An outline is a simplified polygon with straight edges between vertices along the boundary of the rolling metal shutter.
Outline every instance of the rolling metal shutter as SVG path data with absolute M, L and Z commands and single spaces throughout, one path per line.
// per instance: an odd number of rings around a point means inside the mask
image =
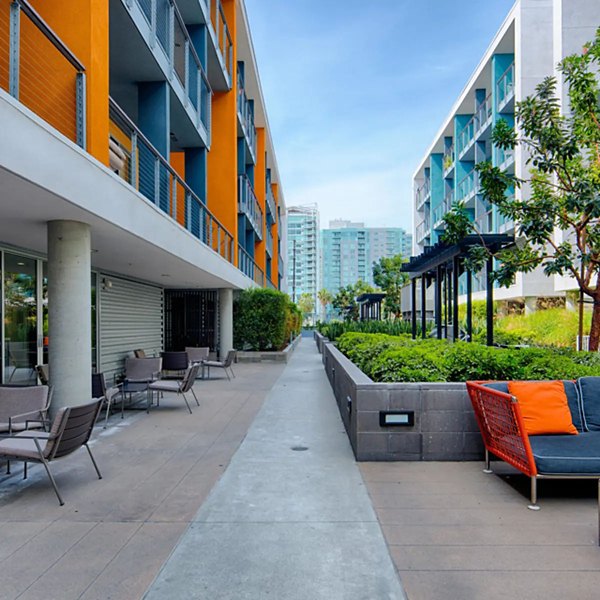
M 114 373 L 123 372 L 125 358 L 130 355 L 134 349 L 143 348 L 149 356 L 160 353 L 163 349 L 163 289 L 157 287 L 111 276 L 101 273 L 98 280 L 100 302 L 99 307 L 99 370 L 104 372 L 108 384 L 112 383 Z

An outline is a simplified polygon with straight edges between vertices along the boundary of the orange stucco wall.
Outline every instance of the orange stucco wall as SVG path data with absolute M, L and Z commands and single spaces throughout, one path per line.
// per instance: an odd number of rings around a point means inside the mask
M 83 64 L 86 70 L 87 106 L 87 150 L 101 162 L 108 164 L 108 147 L 109 125 L 108 107 L 109 87 L 109 0 L 51 0 L 31 0 L 32 6 Z M 40 46 L 41 51 L 45 46 Z
M 185 227 L 185 204 L 184 200 L 185 196 L 185 190 L 181 185 L 177 185 L 176 190 L 177 197 L 175 218 L 181 225 Z M 185 181 L 185 152 L 174 152 L 170 154 L 170 163 L 173 168 L 181 177 Z
M 272 281 L 278 288 L 279 267 L 279 254 L 278 250 L 279 230 L 280 224 L 277 218 L 276 221 L 272 228 L 273 238 L 273 254 L 271 266 L 272 277 Z M 276 183 L 272 183 L 271 187 L 277 208 L 279 206 L 278 187 Z
M 257 128 L 256 158 L 256 163 L 254 173 L 254 190 L 259 204 L 263 212 L 263 221 L 262 225 L 263 231 L 263 241 L 258 241 L 255 245 L 255 261 L 261 270 L 266 274 L 266 153 L 266 137 L 264 128 Z
M 237 84 L 236 21 L 235 0 L 223 0 L 223 7 L 234 44 L 233 51 L 233 61 L 234 67 L 232 91 L 222 93 L 215 93 L 213 97 L 212 112 L 212 135 L 211 148 L 208 154 L 208 179 L 207 184 L 208 194 L 207 203 L 209 209 L 232 235 L 234 239 L 234 264 L 237 264 L 238 233 L 237 228 Z

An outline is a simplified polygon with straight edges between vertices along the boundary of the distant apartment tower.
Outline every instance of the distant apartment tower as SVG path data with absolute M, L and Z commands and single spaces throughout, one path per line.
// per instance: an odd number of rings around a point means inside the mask
M 516 233 L 516 224 L 505 218 L 483 198 L 475 166 L 482 161 L 488 161 L 520 178 L 526 178 L 528 173 L 527 156 L 519 146 L 513 151 L 505 151 L 492 144 L 491 135 L 494 125 L 502 119 L 514 126 L 516 103 L 535 92 L 535 87 L 547 76 L 558 75 L 558 92 L 564 109 L 567 103 L 566 92 L 555 66 L 567 55 L 581 52 L 584 43 L 593 39 L 600 20 L 600 2 L 583 0 L 517 0 L 424 156 L 413 177 L 414 201 L 414 255 L 419 255 L 439 242 L 445 228 L 443 218 L 455 202 L 463 202 L 480 233 Z M 565 278 L 547 278 L 539 268 L 531 273 L 517 275 L 511 288 L 499 288 L 494 294 L 498 300 L 522 300 L 527 308 L 535 307 L 536 298 L 542 296 L 559 296 L 574 285 Z M 485 279 L 476 277 L 473 283 L 475 295 L 484 296 Z M 522 190 L 510 190 L 509 194 L 527 198 L 530 190 L 525 186 Z
M 366 228 L 364 224 L 341 220 L 336 220 L 329 223 L 329 229 L 321 230 L 321 243 L 322 251 L 321 266 L 322 280 L 321 287 L 334 294 L 341 288 L 356 283 L 359 279 L 374 286 L 372 270 L 373 264 L 383 257 L 390 257 L 400 254 L 406 257 L 410 257 L 412 245 L 412 236 L 401 228 Z
M 318 305 L 317 295 L 319 279 L 319 213 L 316 205 L 289 207 L 287 215 L 287 241 L 288 255 L 287 284 L 288 292 L 294 301 L 298 300 L 301 295 L 307 293 L 313 297 L 316 312 Z

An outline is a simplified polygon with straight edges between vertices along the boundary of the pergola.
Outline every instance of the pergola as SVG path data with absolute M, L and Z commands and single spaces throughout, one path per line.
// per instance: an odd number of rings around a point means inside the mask
M 382 302 L 386 295 L 385 293 L 364 293 L 355 298 L 360 308 L 360 321 L 375 320 L 381 320 L 382 315 L 381 306 Z
M 514 244 L 514 236 L 505 234 L 466 235 L 460 242 L 452 245 L 440 242 L 426 249 L 421 255 L 411 258 L 409 262 L 403 265 L 402 271 L 408 272 L 411 280 L 411 315 L 413 340 L 417 338 L 417 280 L 421 278 L 421 327 L 422 337 L 426 338 L 426 289 L 433 280 L 435 284 L 434 305 L 434 315 L 437 338 L 450 337 L 455 340 L 460 337 L 458 309 L 459 278 L 462 273 L 466 272 L 466 340 L 472 341 L 472 272 L 464 268 L 464 261 L 470 248 L 474 246 L 485 245 L 492 253 Z M 486 319 L 487 345 L 493 345 L 493 298 L 493 259 L 490 255 L 486 264 Z M 448 336 L 449 323 L 452 335 Z

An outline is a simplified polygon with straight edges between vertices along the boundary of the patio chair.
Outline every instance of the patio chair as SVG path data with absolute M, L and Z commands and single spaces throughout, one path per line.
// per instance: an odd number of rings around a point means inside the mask
M 0 455 L 10 460 L 17 460 L 25 462 L 24 477 L 27 478 L 27 462 L 37 462 L 42 463 L 62 507 L 64 503 L 49 467 L 49 462 L 71 454 L 82 446 L 86 447 L 99 479 L 103 479 L 88 443 L 91 435 L 103 401 L 98 399 L 89 403 L 78 406 L 60 408 L 52 424 L 49 432 L 42 432 L 24 431 L 0 440 Z
M 130 382 L 150 382 L 159 378 L 162 368 L 162 358 L 125 358 L 125 371 L 123 375 L 124 380 Z
M 10 434 L 30 428 L 42 427 L 41 423 L 46 419 L 52 396 L 52 390 L 48 385 L 35 386 L 28 386 L 0 387 L 0 432 Z
M 47 364 L 38 364 L 35 368 L 37 375 L 41 385 L 49 385 L 49 369 Z
M 162 362 L 162 369 L 163 373 L 170 372 L 177 372 L 178 376 L 183 376 L 183 374 L 189 366 L 189 359 L 187 353 L 185 352 L 161 352 Z
M 103 428 L 106 429 L 109 416 L 110 415 L 111 405 L 114 399 L 119 392 L 119 387 L 115 386 L 107 388 L 106 385 L 104 373 L 93 373 L 91 377 L 92 393 L 92 399 L 102 399 L 106 407 L 106 411 L 105 420 Z
M 189 411 L 192 414 L 191 408 L 186 396 L 187 392 L 191 391 L 198 406 L 200 406 L 199 402 L 193 389 L 193 385 L 197 376 L 198 372 L 201 367 L 201 363 L 195 363 L 186 369 L 184 376 L 181 380 L 159 380 L 149 384 L 149 390 L 152 392 L 173 392 L 182 395 Z
M 236 356 L 236 350 L 229 350 L 224 361 L 204 361 L 202 364 L 203 367 L 207 368 L 207 377 L 210 378 L 210 368 L 223 368 L 227 376 L 228 380 L 232 380 L 227 370 L 231 371 L 231 375 L 235 378 L 235 375 L 233 371 L 232 366 Z
M 206 361 L 209 357 L 210 347 L 186 347 L 185 350 L 187 354 L 189 362 L 193 363 Z

